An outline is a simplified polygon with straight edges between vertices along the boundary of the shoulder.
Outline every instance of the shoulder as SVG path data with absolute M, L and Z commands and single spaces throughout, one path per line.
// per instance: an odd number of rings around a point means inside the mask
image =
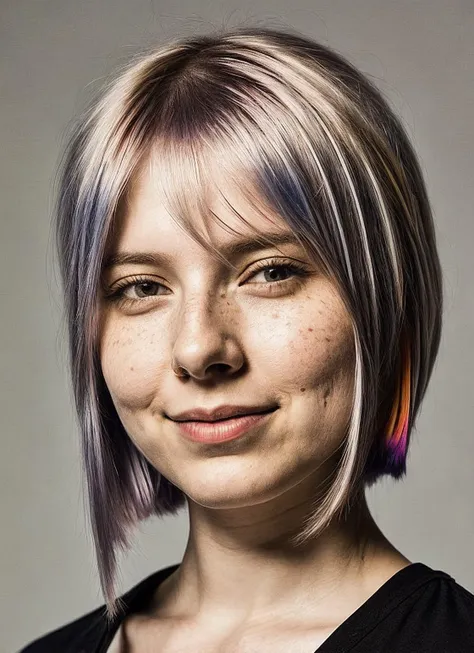
M 18 652 L 21 653 L 90 653 L 95 651 L 109 630 L 117 628 L 117 622 L 111 625 L 107 620 L 105 603 L 101 606 L 36 639 Z M 124 605 L 124 615 L 118 617 L 118 625 L 126 614 L 139 605 L 157 586 L 163 580 L 180 565 L 173 565 L 162 569 L 148 576 L 119 597 Z
M 445 653 L 466 653 L 474 651 L 474 595 L 445 572 L 425 567 L 427 571 L 405 596 L 401 595 L 394 606 L 389 619 L 380 625 L 379 633 L 384 639 L 387 651 L 416 650 L 420 653 L 430 652 Z
M 18 653 L 85 653 L 90 650 L 91 645 L 98 643 L 105 632 L 107 627 L 105 604 L 90 612 L 46 634 L 30 643 Z
M 431 620 L 436 622 L 439 631 L 444 628 L 448 631 L 469 633 L 474 647 L 474 594 L 446 573 L 446 577 L 435 578 L 425 586 L 423 595 L 419 598 L 426 614 L 431 613 Z

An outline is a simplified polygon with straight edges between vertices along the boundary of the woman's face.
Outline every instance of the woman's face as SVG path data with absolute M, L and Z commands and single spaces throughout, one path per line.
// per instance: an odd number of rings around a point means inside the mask
M 243 239 L 255 241 L 255 235 L 216 197 L 213 208 L 239 236 L 212 220 L 208 223 L 212 242 L 236 268 L 230 268 L 184 233 L 166 212 L 153 178 L 159 172 L 150 165 L 135 179 L 124 214 L 111 247 L 111 254 L 149 254 L 149 260 L 113 264 L 105 269 L 102 282 L 111 294 L 121 285 L 121 295 L 102 299 L 101 307 L 100 357 L 104 376 L 118 414 L 130 438 L 151 464 L 193 501 L 208 508 L 243 507 L 271 500 L 306 480 L 317 486 L 329 472 L 322 464 L 337 452 L 346 434 L 351 411 L 355 362 L 351 321 L 334 287 L 296 242 L 253 250 L 228 248 Z M 195 408 L 212 409 L 224 405 L 277 408 L 239 438 L 217 444 L 190 441 L 170 417 Z M 271 215 L 271 223 L 230 189 L 227 195 L 240 213 L 262 233 L 291 233 L 284 222 Z M 189 376 L 183 378 L 176 376 L 172 368 L 183 368 Z

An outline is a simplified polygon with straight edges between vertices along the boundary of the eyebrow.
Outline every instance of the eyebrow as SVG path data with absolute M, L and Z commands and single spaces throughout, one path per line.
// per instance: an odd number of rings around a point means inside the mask
M 289 244 L 302 246 L 295 234 L 291 232 L 263 233 L 260 240 L 256 237 L 234 241 L 220 248 L 220 252 L 226 259 L 230 261 L 240 256 L 253 253 L 266 248 Z M 172 258 L 168 255 L 164 253 L 152 252 L 125 252 L 112 253 L 105 259 L 103 267 L 104 271 L 116 266 L 137 264 L 138 265 L 155 265 L 158 263 L 170 263 Z M 269 238 L 271 242 L 264 242 L 262 238 Z

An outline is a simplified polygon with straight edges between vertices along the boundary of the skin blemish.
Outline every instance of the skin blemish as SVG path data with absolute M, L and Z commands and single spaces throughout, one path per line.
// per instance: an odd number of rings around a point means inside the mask
M 309 333 L 310 332 L 313 332 L 313 328 L 308 328 Z
M 305 392 L 306 390 L 307 389 L 303 387 L 301 388 L 300 389 L 301 392 Z
M 327 403 L 329 395 L 331 394 L 332 388 L 332 384 L 328 384 L 326 388 L 323 396 L 324 400 L 324 407 L 327 407 Z

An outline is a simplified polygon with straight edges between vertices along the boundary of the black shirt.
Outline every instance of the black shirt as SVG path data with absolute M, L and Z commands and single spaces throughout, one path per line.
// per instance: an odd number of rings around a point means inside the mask
M 438 653 L 474 653 L 474 595 L 461 586 L 447 573 L 433 569 L 419 561 L 400 570 L 387 581 L 336 629 L 317 649 L 317 653 Z M 146 578 L 122 595 L 126 608 L 112 625 L 107 626 L 104 605 L 66 625 L 36 640 L 19 653 L 105 653 L 124 618 L 144 607 L 151 598 L 158 585 L 180 565 L 176 564 L 158 571 Z

